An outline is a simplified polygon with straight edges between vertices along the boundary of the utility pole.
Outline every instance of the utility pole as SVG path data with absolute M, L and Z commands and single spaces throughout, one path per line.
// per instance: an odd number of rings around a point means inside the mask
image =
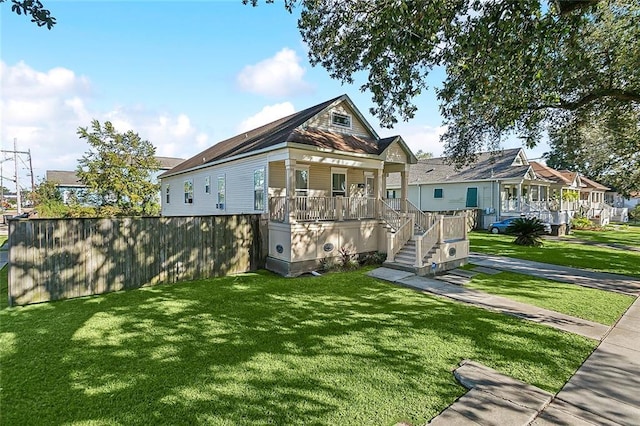
M 28 155 L 29 165 L 31 180 L 31 187 L 32 201 L 33 199 L 33 195 L 35 192 L 35 186 L 33 170 L 32 163 L 32 158 L 30 153 L 30 149 L 28 149 Z
M 16 195 L 17 209 L 17 213 L 19 216 L 22 212 L 21 202 L 21 198 L 19 182 L 18 166 L 17 155 L 17 138 L 14 138 L 14 152 L 16 156 L 14 159 L 15 180 L 16 186 Z

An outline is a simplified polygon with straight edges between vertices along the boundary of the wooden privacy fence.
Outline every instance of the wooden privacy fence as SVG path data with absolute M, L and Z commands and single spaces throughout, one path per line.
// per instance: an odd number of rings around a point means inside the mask
M 255 270 L 263 267 L 266 256 L 263 237 L 266 233 L 259 215 L 236 215 L 228 216 L 122 218 L 54 219 L 11 220 L 9 224 L 9 305 L 19 305 L 99 294 L 149 285 L 212 277 Z

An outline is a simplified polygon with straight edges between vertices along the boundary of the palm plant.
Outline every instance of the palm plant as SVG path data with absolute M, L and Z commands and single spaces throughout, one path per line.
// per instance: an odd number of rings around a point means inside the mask
M 513 242 L 517 245 L 538 247 L 543 245 L 541 236 L 545 233 L 545 227 L 542 221 L 537 218 L 519 218 L 510 223 L 506 230 L 506 233 L 516 236 L 516 238 Z

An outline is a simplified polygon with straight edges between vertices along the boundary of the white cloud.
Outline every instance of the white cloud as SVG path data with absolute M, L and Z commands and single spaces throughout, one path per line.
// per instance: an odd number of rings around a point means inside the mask
M 258 127 L 294 113 L 296 108 L 289 102 L 285 102 L 263 107 L 261 111 L 249 117 L 241 122 L 238 128 L 238 133 L 254 129 Z
M 401 135 L 404 140 L 412 151 L 415 153 L 420 150 L 432 153 L 434 157 L 441 157 L 444 150 L 444 146 L 440 141 L 440 137 L 446 130 L 446 126 L 437 126 L 437 127 L 400 124 L 393 129 L 393 134 Z
M 287 48 L 283 48 L 272 57 L 264 60 L 254 65 L 247 65 L 239 74 L 237 78 L 238 83 L 241 89 L 248 92 L 263 95 L 278 97 L 289 96 L 302 93 L 307 93 L 311 90 L 311 86 L 304 80 L 304 75 L 306 71 L 300 64 L 300 59 L 292 49 Z
M 141 106 L 114 106 L 105 111 L 92 107 L 92 93 L 89 78 L 78 75 L 71 70 L 59 67 L 43 72 L 32 68 L 22 61 L 12 66 L 0 61 L 0 83 L 2 90 L 0 101 L 0 139 L 3 149 L 11 149 L 16 137 L 18 151 L 31 150 L 35 177 L 44 177 L 47 170 L 74 170 L 77 166 L 77 161 L 89 148 L 77 135 L 77 128 L 89 126 L 93 118 L 102 122 L 110 120 L 119 131 L 132 130 L 153 143 L 159 155 L 165 156 L 188 157 L 206 146 L 209 136 L 194 126 L 187 114 L 158 113 Z M 23 164 L 19 164 L 22 182 L 28 182 L 27 171 Z

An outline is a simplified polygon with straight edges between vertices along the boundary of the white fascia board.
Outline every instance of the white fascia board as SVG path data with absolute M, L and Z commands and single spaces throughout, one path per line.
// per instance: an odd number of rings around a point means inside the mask
M 265 153 L 282 149 L 286 148 L 286 142 L 284 142 L 279 144 L 259 150 L 249 152 L 230 157 L 215 161 L 206 163 L 199 166 L 188 169 L 172 174 L 163 176 L 163 178 L 167 178 L 175 176 L 210 167 L 243 159 L 249 157 L 258 156 Z

